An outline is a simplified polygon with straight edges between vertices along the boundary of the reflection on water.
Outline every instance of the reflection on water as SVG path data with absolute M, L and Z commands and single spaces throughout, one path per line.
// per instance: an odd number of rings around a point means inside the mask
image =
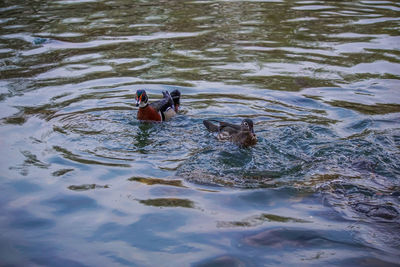
M 305 220 L 287 217 L 271 214 L 262 214 L 258 216 L 252 216 L 241 221 L 227 222 L 218 222 L 217 225 L 219 227 L 253 227 L 261 224 L 264 222 L 290 222 L 305 223 L 310 222 Z
M 192 208 L 194 207 L 194 203 L 191 201 L 187 199 L 169 198 L 157 198 L 159 199 L 154 199 L 140 200 L 139 202 L 145 205 L 151 206 L 162 207 L 175 207 Z
M 131 177 L 133 178 L 128 179 L 131 181 L 134 181 L 142 183 L 149 185 L 167 185 L 181 187 L 185 187 L 182 182 L 181 180 L 172 180 L 168 179 L 168 180 L 153 178 Z
M 72 185 L 67 188 L 71 190 L 82 191 L 94 189 L 103 188 L 109 188 L 109 186 L 108 185 L 100 186 L 102 185 L 90 184 L 86 184 L 82 185 Z
M 391 1 L 163 1 L 90 0 L 86 1 L 9 1 L 0 2 L 0 124 L 1 170 L 0 225 L 4 232 L 0 239 L 0 257 L 5 265 L 94 266 L 152 266 L 165 264 L 203 266 L 221 265 L 234 266 L 285 265 L 396 266 L 400 260 L 399 222 L 400 166 L 400 94 L 398 88 L 400 77 L 399 3 Z M 161 124 L 138 123 L 133 97 L 137 89 L 146 89 L 151 100 L 159 99 L 161 91 L 177 89 L 182 92 L 182 111 L 171 121 Z M 252 118 L 258 139 L 257 146 L 242 150 L 232 143 L 218 142 L 203 126 L 202 119 L 219 119 L 238 124 L 244 118 Z

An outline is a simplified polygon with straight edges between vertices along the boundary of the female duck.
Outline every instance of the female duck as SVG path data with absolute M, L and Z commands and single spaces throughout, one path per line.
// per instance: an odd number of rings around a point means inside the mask
M 254 132 L 253 123 L 252 119 L 244 119 L 241 123 L 241 125 L 237 125 L 225 122 L 217 121 L 220 124 L 218 125 L 213 124 L 210 120 L 204 120 L 203 123 L 209 132 L 217 132 L 217 139 L 223 141 L 228 140 L 236 144 L 241 147 L 247 147 L 255 145 L 257 142 L 257 138 Z

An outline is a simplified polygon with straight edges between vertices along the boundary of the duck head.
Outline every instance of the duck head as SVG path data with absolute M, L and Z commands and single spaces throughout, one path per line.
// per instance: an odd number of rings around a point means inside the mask
M 136 106 L 143 107 L 147 106 L 148 102 L 148 97 L 145 90 L 137 90 L 135 98 L 136 100 Z
M 241 131 L 248 131 L 252 133 L 254 137 L 255 135 L 253 125 L 253 121 L 250 119 L 244 119 L 241 124 Z
M 175 109 L 175 112 L 179 112 L 178 111 L 180 104 L 180 98 L 181 94 L 179 90 L 175 89 L 177 90 L 172 91 L 170 94 L 173 100 Z

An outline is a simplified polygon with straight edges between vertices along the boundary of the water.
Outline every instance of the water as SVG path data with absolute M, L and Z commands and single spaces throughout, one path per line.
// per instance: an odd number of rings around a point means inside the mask
M 397 266 L 400 261 L 400 182 L 400 95 L 399 91 L 400 69 L 400 4 L 395 1 L 115 1 L 88 0 L 84 1 L 1 1 L 0 6 L 0 126 L 1 167 L 0 180 L 0 266 L 223 266 Z M 134 96 L 136 89 L 146 89 L 151 100 L 160 99 L 162 90 L 176 89 L 182 91 L 182 112 L 171 121 L 161 124 L 142 124 L 137 121 Z M 253 119 L 259 143 L 253 148 L 241 149 L 233 144 L 218 142 L 202 125 L 202 119 L 220 119 L 238 124 L 244 117 Z

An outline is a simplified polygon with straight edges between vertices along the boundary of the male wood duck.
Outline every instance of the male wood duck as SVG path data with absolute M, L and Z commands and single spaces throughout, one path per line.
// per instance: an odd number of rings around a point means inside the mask
M 237 125 L 225 122 L 219 121 L 215 121 L 219 123 L 219 125 L 214 124 L 208 120 L 204 120 L 203 123 L 209 132 L 217 132 L 217 139 L 223 141 L 227 140 L 231 141 L 235 143 L 241 147 L 247 147 L 255 145 L 257 142 L 257 138 L 254 132 L 253 125 L 253 121 L 250 119 L 244 119 L 241 123 L 241 125 Z
M 136 100 L 136 106 L 140 106 L 137 115 L 137 119 L 143 121 L 167 121 L 176 115 L 177 109 L 173 103 L 177 102 L 179 107 L 180 93 L 177 89 L 172 92 L 175 98 L 172 97 L 168 91 L 163 92 L 163 99 L 153 102 L 149 104 L 148 101 L 148 97 L 145 90 L 137 90 L 135 98 Z

